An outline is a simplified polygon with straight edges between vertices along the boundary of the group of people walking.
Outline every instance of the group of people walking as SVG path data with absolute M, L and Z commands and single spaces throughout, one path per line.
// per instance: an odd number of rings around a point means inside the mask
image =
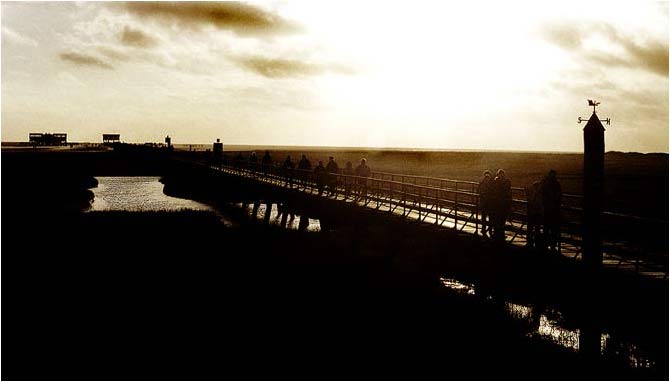
M 557 251 L 559 246 L 560 238 L 560 214 L 562 194 L 561 186 L 556 177 L 556 171 L 551 170 L 541 181 L 537 181 L 525 189 L 527 204 L 527 245 L 533 249 Z M 511 212 L 512 199 L 511 188 L 511 181 L 507 178 L 504 170 L 499 169 L 494 178 L 490 170 L 484 171 L 483 177 L 478 186 L 479 200 L 481 215 L 482 235 L 501 241 L 505 240 L 505 225 Z
M 341 171 L 333 156 L 329 156 L 328 163 L 324 166 L 323 161 L 319 161 L 313 170 L 313 176 L 320 196 L 326 191 L 326 195 L 335 195 L 338 186 L 343 185 L 346 198 L 354 191 L 360 197 L 365 196 L 367 192 L 367 180 L 371 175 L 371 170 L 367 163 L 366 159 L 362 158 L 359 165 L 354 170 L 352 162 L 348 161 L 344 169 Z M 311 170 L 311 164 L 304 154 L 299 165 L 299 169 L 303 171 L 307 171 Z M 308 173 L 302 172 L 304 178 Z M 340 174 L 345 176 L 343 177 L 337 176 Z
M 297 173 L 295 172 L 296 166 L 289 154 L 280 166 L 286 185 L 291 188 L 295 180 L 303 186 L 312 181 L 316 184 L 319 195 L 335 195 L 338 186 L 343 186 L 347 197 L 353 193 L 361 197 L 367 195 L 367 179 L 372 175 L 366 159 L 362 158 L 359 165 L 354 169 L 352 162 L 347 162 L 345 168 L 341 171 L 333 156 L 329 156 L 328 163 L 324 166 L 323 161 L 319 160 L 317 165 L 312 168 L 312 163 L 303 153 L 297 164 Z M 267 149 L 259 165 L 256 153 L 252 152 L 247 161 L 239 152 L 234 161 L 237 167 L 247 166 L 251 169 L 260 170 L 265 176 L 275 166 L 269 151 Z M 339 174 L 346 175 L 339 178 Z
M 320 159 L 314 168 L 306 155 L 302 154 L 296 166 L 289 154 L 279 166 L 286 185 L 292 188 L 295 180 L 304 186 L 312 182 L 316 185 L 319 195 L 335 195 L 339 186 L 344 188 L 345 197 L 356 194 L 360 197 L 367 196 L 367 180 L 372 174 L 365 158 L 361 159 L 360 164 L 354 169 L 352 162 L 347 162 L 345 168 L 341 170 L 333 156 L 329 156 L 328 162 L 324 164 Z M 560 214 L 562 193 L 561 186 L 556 177 L 556 171 L 552 170 L 540 181 L 534 182 L 531 187 L 526 187 L 527 213 L 527 246 L 540 250 L 548 249 L 554 251 L 558 250 L 560 238 Z M 498 241 L 505 241 L 505 225 L 512 211 L 512 191 L 511 182 L 503 169 L 498 169 L 495 174 L 488 170 L 484 171 L 483 177 L 478 186 L 479 202 L 481 217 L 481 233 Z M 275 166 L 269 151 L 265 151 L 263 158 L 259 161 L 255 152 L 251 153 L 246 161 L 240 152 L 234 159 L 236 166 L 246 166 L 267 175 Z
M 505 223 L 511 211 L 511 181 L 507 178 L 504 169 L 499 169 L 494 178 L 489 170 L 484 171 L 483 178 L 479 184 L 478 190 L 481 215 L 482 235 L 491 237 L 497 240 L 504 240 L 505 234 Z
M 557 251 L 559 247 L 560 237 L 560 214 L 562 199 L 562 191 L 561 186 L 556 177 L 556 171 L 552 170 L 540 181 L 534 182 L 530 188 L 526 188 L 527 208 L 527 245 L 532 248 L 543 250 Z

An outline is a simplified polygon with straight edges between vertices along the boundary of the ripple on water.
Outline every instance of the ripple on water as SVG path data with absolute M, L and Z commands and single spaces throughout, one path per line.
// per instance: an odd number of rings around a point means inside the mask
M 196 201 L 168 196 L 163 193 L 163 184 L 159 182 L 159 177 L 95 177 L 98 181 L 98 187 L 93 189 L 95 198 L 91 205 L 90 211 L 176 211 L 185 209 L 207 211 L 214 211 L 210 206 Z
M 563 324 L 564 319 L 561 313 L 557 310 L 549 308 L 542 308 L 531 305 L 516 304 L 508 301 L 504 301 L 504 308 L 507 314 L 517 320 L 525 322 L 530 331 L 525 334 L 529 337 L 538 337 L 575 351 L 580 351 L 580 328 L 566 328 Z M 611 334 L 603 331 L 600 334 L 600 352 L 602 356 L 615 355 L 623 356 L 630 367 L 637 368 L 646 368 L 653 367 L 655 363 L 639 346 L 626 340 L 614 339 Z M 475 285 L 450 278 L 441 277 L 440 281 L 448 289 L 458 294 L 474 296 L 478 295 Z M 486 296 L 485 301 L 500 300 L 500 297 Z

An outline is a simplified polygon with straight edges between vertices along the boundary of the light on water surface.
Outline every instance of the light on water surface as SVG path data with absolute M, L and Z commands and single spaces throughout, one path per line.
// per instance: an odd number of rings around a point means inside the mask
M 537 337 L 576 351 L 580 351 L 580 328 L 568 329 L 561 324 L 563 317 L 559 311 L 551 309 L 542 309 L 529 305 L 518 304 L 504 301 L 504 308 L 507 314 L 517 320 L 525 322 L 529 328 L 526 337 Z M 614 341 L 610 334 L 603 331 L 600 335 L 600 354 L 605 355 L 624 355 L 629 366 L 636 368 L 641 367 L 645 368 L 653 366 L 653 361 L 646 357 L 641 349 L 636 345 L 627 341 L 621 340 Z M 447 288 L 459 294 L 473 296 L 477 295 L 475 285 L 450 278 L 441 277 L 440 281 Z M 485 301 L 491 301 L 498 299 L 493 296 L 486 296 Z
M 456 291 L 460 293 L 471 295 L 475 295 L 474 285 L 464 283 L 454 279 L 440 278 L 440 280 L 444 286 L 452 290 Z
M 266 203 L 261 203 L 255 216 L 253 216 L 253 205 L 247 205 L 245 211 L 248 216 L 253 219 L 262 221 L 264 219 L 267 207 Z M 272 204 L 272 209 L 270 213 L 270 218 L 268 223 L 273 226 L 281 226 L 282 218 L 282 214 L 277 204 Z M 300 215 L 293 213 L 288 213 L 285 228 L 291 230 L 298 230 L 299 228 Z M 317 232 L 321 231 L 320 220 L 309 218 L 308 220 L 308 224 L 305 230 L 308 232 Z
M 96 177 L 99 187 L 92 189 L 96 198 L 91 205 L 91 211 L 176 211 L 186 209 L 208 211 L 214 211 L 211 207 L 195 201 L 168 196 L 163 193 L 163 185 L 159 181 L 159 177 Z

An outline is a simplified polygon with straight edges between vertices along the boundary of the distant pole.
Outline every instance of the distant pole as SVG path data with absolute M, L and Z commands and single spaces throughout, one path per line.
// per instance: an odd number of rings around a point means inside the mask
M 604 164 L 605 142 L 604 135 L 605 129 L 596 113 L 596 107 L 600 103 L 594 100 L 588 100 L 590 106 L 594 108 L 592 114 L 583 130 L 584 136 L 583 194 L 584 198 L 583 211 L 583 259 L 585 266 L 591 269 L 599 269 L 602 265 L 602 240 L 601 227 L 602 205 L 604 194 Z M 581 118 L 577 119 L 580 123 L 585 120 Z M 606 118 L 605 122 L 609 124 L 610 120 Z

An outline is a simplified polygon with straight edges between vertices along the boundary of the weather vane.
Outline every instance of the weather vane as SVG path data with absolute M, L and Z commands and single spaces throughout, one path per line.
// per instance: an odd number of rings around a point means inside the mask
M 600 102 L 595 100 L 589 99 L 588 100 L 588 104 L 589 106 L 593 106 L 593 114 L 596 114 L 596 107 L 600 105 Z M 578 118 L 578 123 L 584 122 L 588 122 L 589 119 L 585 119 L 581 117 Z M 609 117 L 606 119 L 602 120 L 599 121 L 604 122 L 609 126 L 611 121 Z

